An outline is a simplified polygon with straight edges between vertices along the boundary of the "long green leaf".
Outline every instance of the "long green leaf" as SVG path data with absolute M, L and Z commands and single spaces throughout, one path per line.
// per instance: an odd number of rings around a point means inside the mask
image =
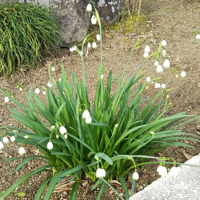
M 28 162 L 33 159 L 35 159 L 39 156 L 32 156 L 30 157 L 25 160 L 15 168 L 14 172 L 18 171 L 21 167 L 22 167 Z
M 101 152 L 100 152 L 96 153 L 95 157 L 96 156 L 103 159 L 111 165 L 113 165 L 113 162 L 110 157 L 105 154 Z
M 60 177 L 64 177 L 71 174 L 75 173 L 76 171 L 80 171 L 79 170 L 84 168 L 87 164 L 85 161 L 84 163 L 82 163 L 79 165 L 71 169 L 69 169 L 62 171 L 61 175 L 60 176 Z
M 81 181 L 76 181 L 73 186 L 71 193 L 70 198 L 69 200 L 76 200 L 77 193 L 80 182 Z
M 48 176 L 43 182 L 40 186 L 40 187 L 37 192 L 34 198 L 34 200 L 39 200 L 42 198 L 40 198 L 46 186 L 50 180 L 51 180 L 52 176 Z
M 56 166 L 54 165 L 47 165 L 42 167 L 41 167 L 27 174 L 23 177 L 16 181 L 10 188 L 5 191 L 1 197 L 1 198 L 5 198 L 6 197 L 16 188 L 22 183 L 29 178 L 35 174 L 39 173 L 40 172 L 44 171 L 48 168 Z
M 59 177 L 62 172 L 63 171 L 59 171 L 55 173 L 52 178 L 46 193 L 44 197 L 44 200 L 49 200 L 54 189 L 57 182 L 57 178 Z
M 127 186 L 122 176 L 118 176 L 124 190 L 125 194 L 126 200 L 129 200 L 129 195 Z

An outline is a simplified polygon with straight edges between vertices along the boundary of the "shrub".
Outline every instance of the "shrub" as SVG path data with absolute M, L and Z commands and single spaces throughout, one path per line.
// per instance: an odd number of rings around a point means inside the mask
M 151 80 L 149 76 L 144 83 L 139 81 L 142 77 L 139 73 L 147 60 L 159 56 L 162 52 L 162 46 L 167 42 L 162 42 L 157 52 L 149 56 L 149 47 L 145 48 L 147 58 L 129 79 L 125 81 L 125 72 L 122 77 L 118 76 L 118 87 L 114 95 L 110 95 L 112 83 L 114 79 L 111 70 L 106 84 L 104 86 L 102 47 L 102 40 L 101 43 L 101 62 L 98 67 L 98 82 L 93 107 L 91 108 L 88 92 L 82 52 L 84 44 L 88 39 L 83 40 L 82 51 L 75 46 L 71 50 L 80 53 L 83 65 L 83 80 L 79 83 L 74 73 L 72 73 L 73 83 L 69 83 L 68 78 L 65 73 L 64 67 L 62 64 L 62 75 L 60 83 L 51 79 L 52 84 L 47 87 L 47 94 L 46 103 L 45 105 L 31 89 L 28 96 L 28 106 L 19 103 L 7 93 L 9 99 L 17 105 L 21 112 L 11 108 L 12 117 L 23 124 L 26 129 L 22 129 L 11 127 L 1 127 L 5 130 L 3 139 L 4 143 L 8 141 L 6 134 L 15 141 L 21 143 L 19 153 L 24 154 L 23 144 L 28 144 L 32 145 L 39 149 L 44 155 L 27 157 L 17 168 L 18 170 L 31 159 L 41 159 L 48 164 L 29 173 L 20 179 L 5 192 L 1 197 L 4 198 L 7 196 L 24 181 L 35 174 L 48 169 L 52 174 L 45 179 L 37 193 L 35 199 L 39 199 L 46 185 L 49 183 L 44 199 L 49 199 L 56 184 L 69 175 L 71 176 L 70 181 L 75 180 L 70 198 L 76 199 L 76 195 L 79 185 L 81 179 L 87 177 L 97 181 L 91 189 L 95 189 L 100 183 L 101 185 L 97 199 L 100 199 L 102 194 L 106 189 L 106 185 L 112 187 L 109 183 L 110 180 L 115 179 L 119 180 L 125 192 L 126 199 L 130 199 L 125 181 L 129 175 L 132 182 L 131 195 L 133 194 L 135 182 L 139 177 L 137 170 L 142 166 L 153 162 L 146 160 L 150 158 L 157 159 L 157 163 L 161 164 L 158 169 L 160 175 L 165 176 L 167 171 L 164 166 L 169 158 L 155 157 L 153 155 L 163 149 L 172 146 L 181 146 L 193 148 L 191 145 L 178 141 L 181 139 L 199 141 L 190 134 L 176 129 L 181 125 L 195 119 L 195 118 L 180 122 L 180 120 L 185 119 L 192 116 L 182 113 L 176 114 L 172 116 L 163 117 L 170 105 L 165 97 L 167 89 L 163 84 L 161 90 L 151 99 L 144 99 L 143 92 Z M 95 13 L 100 27 L 100 40 L 101 38 L 101 22 L 97 11 L 95 9 Z M 140 43 L 139 41 L 133 49 L 133 52 Z M 25 159 L 23 157 L 6 160 Z M 1 149 L 5 145 L 2 142 Z M 130 173 L 133 168 L 134 174 Z M 172 171 L 176 171 L 175 167 Z
M 57 49 L 60 45 L 60 40 L 58 27 L 56 21 L 50 13 L 48 8 L 43 8 L 37 5 L 33 5 L 28 3 L 19 4 L 21 3 L 0 3 L 0 58 L 1 56 L 0 65 L 0 73 L 3 73 L 9 76 L 21 68 L 22 66 L 35 65 L 40 57 L 44 55 L 44 51 L 49 52 Z

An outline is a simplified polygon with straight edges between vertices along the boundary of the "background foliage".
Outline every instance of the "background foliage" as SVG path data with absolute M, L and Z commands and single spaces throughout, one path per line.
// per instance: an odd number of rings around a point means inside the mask
M 58 27 L 56 21 L 52 15 L 47 8 L 43 8 L 37 5 L 28 4 L 24 3 L 23 4 L 17 3 L 1 3 L 0 6 L 0 58 L 1 56 L 0 65 L 0 73 L 3 73 L 7 75 L 11 75 L 12 74 L 23 66 L 29 66 L 35 65 L 45 52 L 53 51 L 59 48 L 60 44 L 60 39 Z

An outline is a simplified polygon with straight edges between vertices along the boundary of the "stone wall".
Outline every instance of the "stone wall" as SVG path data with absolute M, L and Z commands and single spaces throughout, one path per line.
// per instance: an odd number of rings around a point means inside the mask
M 87 34 L 89 25 L 90 25 L 91 13 L 86 12 L 86 7 L 89 1 L 90 0 L 17 0 L 22 3 L 25 2 L 32 2 L 34 3 L 52 7 L 55 11 L 58 17 L 60 25 L 61 36 L 63 45 L 64 47 L 69 46 L 74 42 L 83 40 Z M 117 19 L 123 6 L 124 6 L 124 1 L 126 0 L 94 0 L 97 10 L 98 10 L 102 20 L 111 23 Z M 11 0 L 0 0 L 3 1 L 13 1 Z

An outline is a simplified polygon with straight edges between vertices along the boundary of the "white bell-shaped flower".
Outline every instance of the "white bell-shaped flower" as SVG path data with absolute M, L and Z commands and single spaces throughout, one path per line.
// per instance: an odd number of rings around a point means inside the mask
M 147 82 L 150 82 L 151 80 L 150 76 L 149 78 L 148 76 L 146 79 Z
M 25 154 L 26 152 L 24 148 L 25 147 L 20 147 L 18 153 L 21 155 Z
M 92 44 L 92 48 L 95 48 L 93 49 L 97 48 L 97 46 L 96 42 L 93 42 Z
M 146 52 L 150 53 L 150 46 L 148 45 L 146 45 L 144 51 L 145 52 Z
M 163 72 L 163 67 L 160 65 L 158 65 L 156 69 L 157 72 L 159 73 Z
M 66 140 L 68 137 L 68 135 L 66 134 L 64 136 Z
M 170 61 L 167 59 L 166 58 L 163 64 L 163 67 L 168 68 L 170 67 Z
M 92 118 L 91 117 L 87 117 L 85 120 L 86 123 L 89 124 L 92 122 Z
M 52 87 L 52 85 L 50 81 L 47 83 L 48 88 L 49 87 Z
M 165 57 L 166 55 L 166 50 L 163 50 L 162 52 L 162 56 Z
M 97 19 L 95 15 L 93 15 L 91 19 L 91 22 L 94 26 L 97 22 Z
M 7 104 L 9 101 L 9 97 L 5 97 L 4 100 Z
M 96 177 L 98 178 L 102 178 L 106 176 L 106 173 L 104 169 L 98 168 L 96 172 Z
M 148 58 L 149 54 L 148 52 L 145 52 L 143 55 L 144 58 Z
M 186 77 L 186 72 L 184 71 L 181 72 L 181 76 L 182 78 Z
M 98 33 L 96 36 L 97 41 L 100 41 L 101 39 L 101 37 Z
M 197 34 L 196 37 L 196 39 L 200 39 L 200 34 Z
M 155 83 L 155 88 L 157 88 L 157 89 L 161 87 L 160 83 Z
M 163 40 L 162 42 L 162 46 L 164 46 L 164 48 L 167 44 L 166 40 Z
M 52 67 L 51 70 L 52 71 L 54 72 L 56 70 L 55 67 Z
M 86 8 L 86 10 L 87 12 L 91 12 L 92 10 L 92 5 L 89 3 Z
M 11 142 L 14 142 L 15 140 L 15 136 L 11 136 L 10 139 Z
M 161 89 L 162 87 L 163 89 L 167 87 L 166 86 L 164 83 L 161 85 Z
M 67 131 L 67 129 L 63 126 L 62 125 L 59 129 L 59 131 L 62 135 L 66 133 Z
M 177 177 L 178 173 L 178 168 L 176 167 L 172 167 L 169 173 L 169 175 L 174 176 L 172 177 Z
M 87 46 L 88 50 L 89 49 L 92 47 L 91 43 L 88 43 Z
M 160 174 L 158 175 L 165 176 L 167 175 L 167 171 L 166 167 L 160 166 L 157 168 L 157 172 Z
M 49 149 L 49 150 L 53 149 L 53 143 L 52 142 L 48 142 L 47 145 L 47 149 Z
M 36 88 L 35 91 L 36 94 L 39 94 L 40 93 L 40 89 L 38 88 Z
M 157 67 L 159 64 L 158 60 L 157 62 L 156 60 L 154 63 L 154 67 L 155 65 Z
M 2 142 L 3 140 L 4 145 L 5 144 L 9 143 L 9 141 L 8 137 L 3 137 Z
M 139 179 L 139 175 L 138 172 L 134 172 L 133 174 L 133 178 L 134 180 L 138 180 Z
M 82 115 L 82 118 L 86 119 L 86 118 L 90 117 L 90 114 L 88 110 L 85 110 Z

